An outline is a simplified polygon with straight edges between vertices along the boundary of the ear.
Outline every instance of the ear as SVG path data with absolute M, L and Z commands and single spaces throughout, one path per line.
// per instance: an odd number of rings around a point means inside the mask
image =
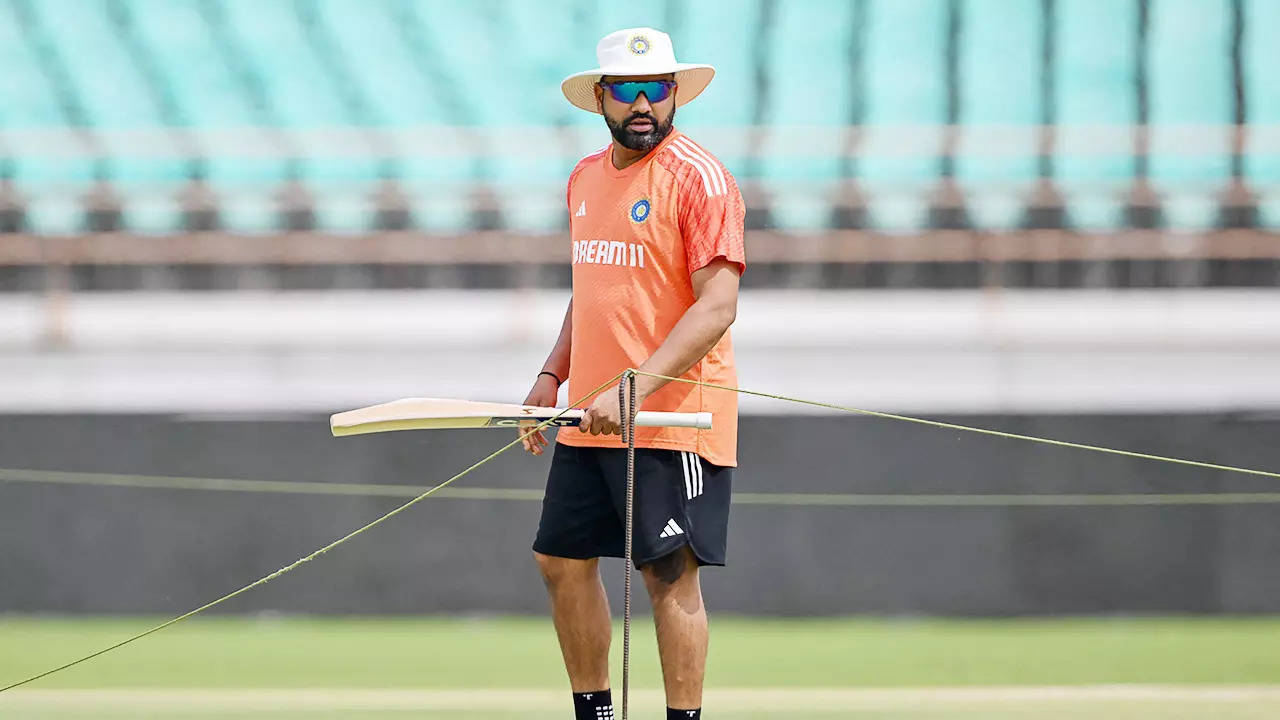
M 603 113 L 603 89 L 598 83 L 593 86 L 598 112 Z

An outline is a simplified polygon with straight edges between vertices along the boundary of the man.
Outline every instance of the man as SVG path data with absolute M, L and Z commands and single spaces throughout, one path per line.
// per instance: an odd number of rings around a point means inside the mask
M 712 155 L 672 127 L 676 107 L 694 99 L 712 81 L 714 67 L 677 63 L 668 35 L 646 27 L 610 33 L 596 47 L 600 68 L 570 76 L 562 84 L 563 93 L 576 107 L 603 115 L 614 141 L 580 161 L 568 179 L 567 208 L 571 218 L 573 295 L 557 341 L 525 403 L 554 406 L 560 381 L 567 379 L 572 400 L 628 368 L 729 386 L 737 385 L 728 326 L 735 320 L 739 278 L 745 267 L 742 199 L 734 179 Z M 638 376 L 637 405 L 648 410 L 713 413 L 713 429 L 639 428 L 636 433 L 633 557 L 652 602 L 668 709 L 667 718 L 699 719 L 708 634 L 698 575 L 700 565 L 724 565 L 732 469 L 736 464 L 737 394 Z M 579 720 L 613 718 L 608 659 L 611 636 L 610 612 L 598 569 L 598 558 L 623 556 L 626 451 L 620 437 L 621 410 L 615 384 L 593 398 L 580 427 L 559 430 L 533 551 L 550 595 L 554 620 Z M 540 455 L 548 441 L 539 432 L 524 439 L 527 451 Z

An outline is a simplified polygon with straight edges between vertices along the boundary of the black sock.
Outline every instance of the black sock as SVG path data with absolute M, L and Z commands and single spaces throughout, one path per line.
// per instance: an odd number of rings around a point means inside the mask
M 674 709 L 667 707 L 667 720 L 700 720 L 701 714 L 701 709 Z
M 610 689 L 605 689 L 599 691 L 580 693 L 573 693 L 573 698 L 576 720 L 614 720 L 615 716 L 612 703 Z

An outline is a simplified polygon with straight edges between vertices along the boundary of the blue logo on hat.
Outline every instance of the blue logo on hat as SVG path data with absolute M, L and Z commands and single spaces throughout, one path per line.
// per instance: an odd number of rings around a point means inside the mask
M 637 223 L 643 223 L 649 216 L 651 207 L 649 200 L 642 199 L 635 202 L 630 209 L 630 216 L 632 220 Z

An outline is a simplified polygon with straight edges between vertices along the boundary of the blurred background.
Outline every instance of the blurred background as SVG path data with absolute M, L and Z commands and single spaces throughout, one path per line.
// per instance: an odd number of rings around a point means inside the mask
M 328 413 L 412 395 L 520 402 L 555 338 L 570 291 L 564 183 L 576 160 L 609 140 L 604 123 L 563 100 L 559 80 L 595 64 L 594 43 L 611 30 L 644 24 L 671 33 L 680 60 L 715 64 L 717 79 L 675 122 L 733 171 L 746 197 L 748 267 L 734 336 L 743 388 L 1262 470 L 1280 470 L 1280 183 L 1279 0 L 542 0 L 0 0 L 0 614 L 0 684 L 98 648 L 158 617 L 188 610 L 294 560 L 459 471 L 510 438 L 469 430 L 330 439 Z M 704 574 L 708 607 L 730 615 L 711 660 L 709 687 L 773 687 L 793 718 L 883 712 L 875 717 L 1076 717 L 1068 700 L 1017 695 L 882 701 L 857 694 L 796 705 L 787 687 L 1209 683 L 1263 686 L 1279 683 L 1280 583 L 1276 480 L 1090 454 L 744 397 L 729 568 Z M 528 555 L 548 461 L 509 453 L 407 514 L 224 608 L 229 614 L 45 681 L 52 687 L 512 687 L 544 690 L 480 707 L 412 696 L 405 707 L 445 717 L 556 717 L 564 685 L 540 581 Z M 30 692 L 22 717 L 102 717 L 121 697 Z M 1204 717 L 1203 697 L 1173 694 L 1110 705 L 1115 717 Z M 1257 691 L 1212 713 L 1259 712 L 1280 711 L 1280 692 Z M 764 696 L 719 696 L 740 717 L 776 717 Z M 641 687 L 660 688 L 651 656 L 640 656 Z M 371 713 L 380 700 L 346 695 L 347 707 Z

